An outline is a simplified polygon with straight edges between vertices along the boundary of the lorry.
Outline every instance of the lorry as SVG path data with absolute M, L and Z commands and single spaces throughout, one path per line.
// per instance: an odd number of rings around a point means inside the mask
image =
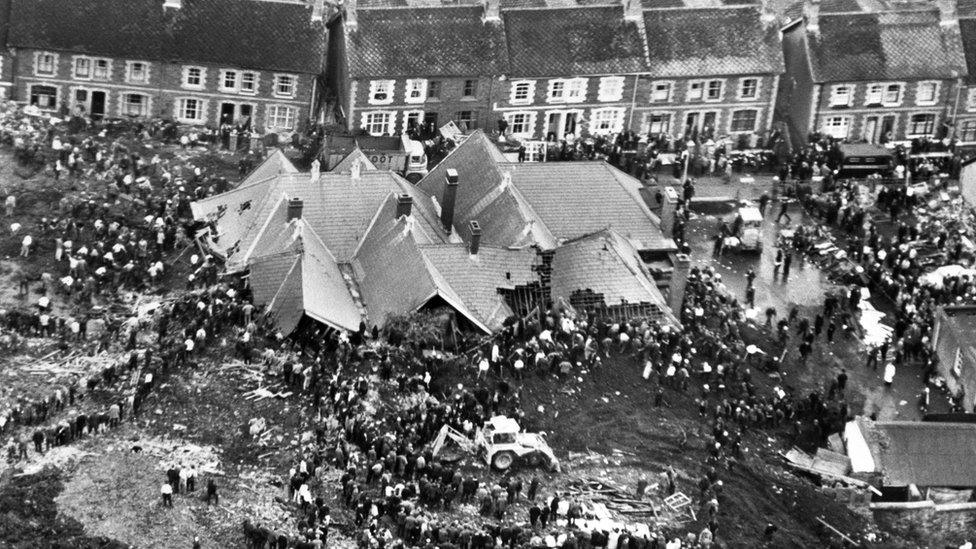
M 358 148 L 376 169 L 393 171 L 401 175 L 409 181 L 415 184 L 428 173 L 426 151 L 422 142 L 411 139 L 405 135 L 397 137 L 364 135 L 354 136 L 326 135 L 319 154 L 320 161 L 324 170 L 329 171 Z
M 433 443 L 432 452 L 435 457 L 443 451 L 447 441 L 452 440 L 465 451 L 476 455 L 497 471 L 506 471 L 515 465 L 542 466 L 554 471 L 559 471 L 559 462 L 546 441 L 544 433 L 531 433 L 523 432 L 515 420 L 506 416 L 494 416 L 484 423 L 482 427 L 476 431 L 472 439 L 448 425 L 443 425 Z

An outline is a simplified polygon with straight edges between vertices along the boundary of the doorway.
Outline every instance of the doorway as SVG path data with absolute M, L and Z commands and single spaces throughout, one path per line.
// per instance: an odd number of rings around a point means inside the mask
M 575 135 L 576 131 L 578 116 L 578 111 L 554 111 L 549 113 L 546 132 L 548 137 L 552 137 L 556 140 L 560 140 L 564 139 L 569 135 Z
M 103 118 L 105 114 L 106 102 L 106 92 L 102 91 L 92 91 L 91 94 L 90 108 L 91 118 L 94 120 L 99 120 Z
M 233 103 L 221 103 L 220 108 L 220 125 L 234 125 L 236 117 L 237 105 Z

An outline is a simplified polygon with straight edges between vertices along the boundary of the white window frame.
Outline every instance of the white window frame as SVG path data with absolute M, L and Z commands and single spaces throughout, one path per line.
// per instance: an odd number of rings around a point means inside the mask
M 428 81 L 427 79 L 407 79 L 405 85 L 404 102 L 410 104 L 421 104 L 425 102 L 427 97 Z M 412 96 L 415 92 L 417 96 Z
M 181 82 L 181 87 L 185 89 L 202 90 L 206 87 L 207 68 L 199 66 L 190 65 L 186 65 L 182 67 Z M 189 81 L 191 71 L 198 70 L 199 72 L 199 83 L 194 84 Z
M 623 129 L 625 108 L 621 107 L 602 107 L 602 108 L 591 109 L 588 130 L 591 135 L 606 135 L 620 133 Z M 601 128 L 597 125 L 603 123 L 603 114 L 609 114 L 613 116 L 607 120 L 611 125 L 606 128 Z
M 904 83 L 894 82 L 874 82 L 867 85 L 865 96 L 865 106 L 877 105 L 879 104 L 886 107 L 896 107 L 901 105 L 904 99 L 905 91 L 905 87 Z M 886 99 L 889 92 L 889 88 L 893 86 L 898 86 L 898 97 L 897 101 L 890 101 Z M 873 88 L 878 88 L 877 92 L 872 91 Z
M 87 56 L 78 55 L 72 56 L 71 71 L 71 78 L 74 80 L 78 80 L 89 81 L 93 79 L 94 67 L 94 58 Z M 79 74 L 78 70 L 80 64 L 85 64 L 87 67 L 87 74 Z
M 965 110 L 968 112 L 976 112 L 976 86 L 970 87 L 967 91 Z
M 968 143 L 976 142 L 976 119 L 967 119 L 959 122 L 959 130 L 958 135 L 961 142 Z M 966 133 L 970 133 L 973 139 L 965 140 Z M 967 126 L 969 126 L 968 132 L 967 130 Z
M 276 130 L 293 131 L 297 128 L 299 112 L 297 106 L 278 104 L 270 104 L 266 106 L 265 121 L 264 125 L 266 130 Z M 291 124 L 280 124 L 274 120 L 280 116 L 276 111 L 284 109 L 289 113 L 285 117 L 286 123 L 289 119 Z
M 55 92 L 54 99 L 54 106 L 51 108 L 45 108 L 37 107 L 46 112 L 56 112 L 62 103 L 62 93 L 61 86 L 47 83 L 45 82 L 39 82 L 37 83 L 29 84 L 27 88 L 27 95 L 26 100 L 29 105 L 31 95 L 34 95 L 33 90 L 35 86 L 54 88 Z
M 906 119 L 905 134 L 905 138 L 928 137 L 932 137 L 936 135 L 938 130 L 938 120 L 939 122 L 938 114 L 933 112 L 912 112 L 914 113 L 909 113 Z M 932 116 L 932 128 L 930 133 L 912 133 L 912 118 L 916 116 Z
M 234 69 L 221 69 L 219 74 L 218 87 L 219 91 L 226 93 L 237 93 L 240 88 L 240 83 L 241 71 Z M 227 84 L 227 80 L 229 75 L 233 75 L 233 82 L 229 87 Z
M 134 116 L 149 117 L 152 113 L 152 96 L 146 93 L 136 92 L 127 90 L 119 91 L 118 98 L 118 111 L 120 116 L 127 117 Z M 127 96 L 131 95 L 140 96 L 144 98 L 145 113 L 140 115 L 133 115 L 128 113 L 126 109 L 127 103 Z
M 58 73 L 59 59 L 59 54 L 52 52 L 42 51 L 34 52 L 34 62 L 33 67 L 35 76 L 42 77 L 56 77 Z M 49 55 L 51 59 L 51 72 L 41 70 L 41 58 Z
M 759 99 L 762 85 L 762 79 L 758 77 L 743 77 L 739 79 L 737 94 L 737 99 L 741 101 L 755 101 Z M 751 81 L 755 83 L 753 94 L 748 96 L 744 94 L 746 85 L 746 83 Z
M 113 70 L 113 63 L 112 59 L 106 58 L 92 58 L 92 75 L 91 80 L 104 82 L 111 81 Z M 105 63 L 105 73 L 104 77 L 98 76 L 97 71 L 100 63 Z
M 835 115 L 831 116 L 825 117 L 821 127 L 821 132 L 839 139 L 847 139 L 850 135 L 852 121 L 852 117 L 844 115 Z M 831 127 L 845 127 L 846 131 L 843 136 L 839 136 L 832 132 L 827 130 Z M 833 120 L 841 120 L 845 121 L 844 126 L 828 124 Z
M 395 80 L 372 80 L 370 83 L 368 99 L 368 103 L 371 105 L 386 105 L 394 103 Z M 376 96 L 379 92 L 385 92 L 386 97 L 382 99 L 377 99 Z
M 641 133 L 647 134 L 652 133 L 668 135 L 671 135 L 675 118 L 675 113 L 667 111 L 652 111 L 644 113 L 644 127 Z M 653 118 L 656 116 L 667 117 L 667 128 L 663 131 L 654 131 L 653 126 L 654 125 Z
M 383 135 L 384 133 L 391 136 L 395 135 L 396 113 L 396 111 L 363 111 L 361 114 L 361 123 L 360 128 L 371 135 Z M 390 118 L 386 122 L 385 127 L 383 132 L 375 133 L 369 130 L 370 125 L 369 118 L 373 115 L 386 115 Z
M 625 77 L 621 76 L 606 76 L 600 78 L 598 90 L 598 101 L 603 102 L 616 102 L 622 100 L 625 86 Z
M 690 102 L 695 101 L 703 101 L 705 96 L 706 80 L 693 80 L 688 82 L 688 85 L 686 93 L 686 101 Z M 693 92 L 697 87 L 697 97 L 693 97 Z
M 675 84 L 675 81 L 659 80 L 657 81 L 652 81 L 651 86 L 649 102 L 652 103 L 668 103 L 672 101 Z M 666 98 L 662 99 L 657 98 L 656 95 L 660 86 L 666 86 Z
M 928 81 L 921 81 L 916 84 L 915 103 L 918 106 L 932 106 L 938 104 L 939 96 L 941 89 L 941 82 L 934 80 L 930 80 Z M 932 99 L 926 100 L 921 99 L 921 92 L 924 86 L 932 86 Z
M 515 105 L 527 105 L 533 103 L 536 83 L 534 80 L 516 80 L 511 82 L 509 103 Z M 519 98 L 520 93 L 518 93 L 523 86 L 525 89 L 525 98 Z
M 418 109 L 409 110 L 403 111 L 403 114 L 401 124 L 401 133 L 405 133 L 408 129 L 408 119 L 412 116 L 417 116 L 417 124 L 418 128 L 422 126 L 424 122 L 424 117 L 425 111 Z
M 745 108 L 743 109 L 735 109 L 730 112 L 728 118 L 728 133 L 733 134 L 755 133 L 759 122 L 760 113 L 759 109 L 749 108 Z M 734 115 L 738 112 L 748 112 L 746 111 L 755 113 L 755 117 L 753 121 L 753 125 L 751 129 L 745 130 L 733 130 Z
M 125 79 L 127 83 L 134 84 L 148 84 L 150 81 L 151 64 L 149 62 L 136 60 L 126 61 L 126 70 Z M 134 68 L 137 64 L 142 66 L 145 77 L 142 79 L 138 79 L 134 77 Z
M 704 81 L 705 85 L 703 91 L 703 102 L 720 102 L 724 99 L 725 89 L 725 80 L 721 79 L 710 79 Z M 708 95 L 711 86 L 716 83 L 718 84 L 718 96 L 714 98 L 710 98 Z
M 274 75 L 272 92 L 274 97 L 281 98 L 296 98 L 299 81 L 298 75 L 282 73 L 276 73 Z M 290 80 L 291 91 L 287 93 L 283 93 L 278 90 L 285 78 L 286 79 Z
M 199 97 L 184 96 L 175 98 L 174 104 L 174 118 L 181 123 L 195 125 L 202 125 L 206 123 L 207 119 L 208 100 Z M 193 100 L 198 102 L 199 118 L 188 118 L 184 116 L 184 101 Z
M 523 138 L 532 138 L 536 132 L 537 115 L 537 111 L 513 111 L 505 113 L 504 117 L 508 124 L 508 130 L 512 136 Z M 515 131 L 516 124 L 514 120 L 516 116 L 524 116 L 523 127 L 521 131 Z
M 852 105 L 854 95 L 855 85 L 853 84 L 838 84 L 831 87 L 829 99 L 829 107 L 848 107 Z M 846 90 L 846 93 L 840 94 L 841 90 Z
M 255 95 L 258 93 L 260 80 L 260 73 L 253 71 L 240 71 L 239 82 L 239 93 L 243 95 Z M 244 82 L 246 78 L 252 80 L 254 85 L 249 89 L 244 88 Z

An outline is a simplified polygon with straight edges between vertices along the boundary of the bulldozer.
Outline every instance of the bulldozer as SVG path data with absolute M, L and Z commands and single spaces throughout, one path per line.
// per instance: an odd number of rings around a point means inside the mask
M 515 420 L 506 416 L 494 416 L 477 430 L 473 439 L 447 425 L 443 425 L 433 443 L 432 452 L 435 457 L 441 453 L 449 439 L 453 441 L 465 451 L 476 455 L 485 460 L 488 465 L 499 471 L 505 471 L 516 465 L 522 465 L 534 467 L 543 466 L 553 471 L 559 471 L 559 462 L 541 433 L 523 433 Z

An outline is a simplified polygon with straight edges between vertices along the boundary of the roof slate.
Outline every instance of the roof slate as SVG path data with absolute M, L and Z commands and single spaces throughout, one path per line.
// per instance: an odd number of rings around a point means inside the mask
M 906 486 L 911 483 L 921 487 L 931 486 L 942 487 L 976 487 L 976 460 L 972 459 L 976 452 L 976 424 L 963 423 L 913 422 L 866 422 L 869 427 L 866 438 L 887 486 Z
M 967 83 L 971 85 L 976 83 L 976 12 L 973 18 L 961 18 L 959 22 L 962 45 L 968 74 Z M 974 11 L 976 11 L 976 2 L 974 2 Z
M 358 29 L 347 34 L 349 73 L 351 78 L 366 77 L 455 76 L 493 74 L 503 74 L 507 64 L 503 33 L 500 26 L 481 23 L 482 8 L 478 6 L 446 6 L 437 8 L 383 9 L 359 9 L 358 14 Z
M 966 63 L 960 34 L 953 28 L 940 26 L 938 11 L 929 9 L 924 11 L 893 11 L 878 13 L 853 13 L 820 16 L 820 35 L 809 33 L 807 37 L 815 82 L 899 79 L 953 78 L 966 73 Z
M 311 10 L 306 4 L 247 0 L 184 0 L 181 9 L 163 9 L 163 0 L 12 0 L 8 46 L 85 53 L 119 58 L 212 64 L 234 67 L 316 74 L 322 71 L 327 33 L 323 24 L 311 22 Z
M 295 329 L 304 312 L 300 256 L 288 252 L 266 257 L 251 264 L 250 283 L 255 304 L 266 308 L 273 316 L 276 325 L 282 333 L 289 334 Z
M 590 74 L 615 74 L 644 72 L 646 68 L 645 47 L 639 28 L 635 23 L 624 20 L 622 5 L 607 6 L 576 7 L 561 9 L 510 10 L 502 12 L 507 43 L 510 69 L 512 77 L 529 76 L 566 76 Z
M 690 77 L 749 74 L 780 74 L 784 69 L 779 29 L 774 23 L 764 24 L 759 9 L 751 6 L 744 7 L 659 10 L 648 10 L 643 13 L 650 58 L 649 72 L 657 76 Z

